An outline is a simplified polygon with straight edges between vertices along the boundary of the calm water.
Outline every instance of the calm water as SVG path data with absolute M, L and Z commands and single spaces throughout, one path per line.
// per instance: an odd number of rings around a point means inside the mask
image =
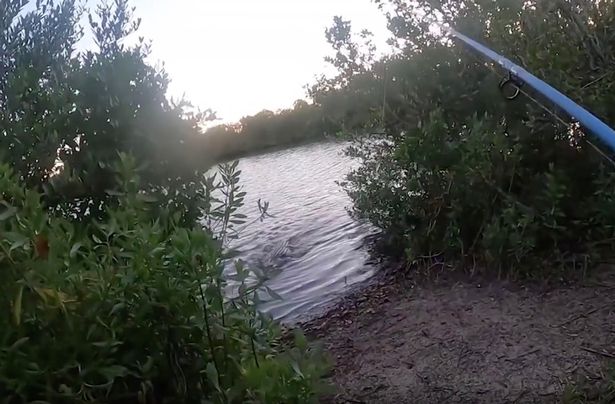
M 336 183 L 351 169 L 353 162 L 341 153 L 345 145 L 341 143 L 324 143 L 303 146 L 242 159 L 239 165 L 243 187 L 247 193 L 246 202 L 243 212 L 251 219 L 259 216 L 257 202 L 259 198 L 270 203 L 268 213 L 274 216 L 252 224 L 242 231 L 239 240 L 233 242 L 232 247 L 241 251 L 240 257 L 249 266 L 259 266 L 272 276 L 266 283 L 284 299 L 265 303 L 261 308 L 277 318 L 290 322 L 315 314 L 337 299 L 350 285 L 366 280 L 372 275 L 374 268 L 368 263 L 369 257 L 364 247 L 364 239 L 374 232 L 368 224 L 358 222 L 349 216 L 346 209 L 351 203 L 348 197 Z

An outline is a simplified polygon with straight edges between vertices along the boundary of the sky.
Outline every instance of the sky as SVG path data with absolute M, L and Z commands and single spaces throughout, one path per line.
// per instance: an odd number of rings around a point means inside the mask
M 305 97 L 305 85 L 314 81 L 316 75 L 327 72 L 327 65 L 322 58 L 332 52 L 324 36 L 324 29 L 331 25 L 334 16 L 339 15 L 351 20 L 356 31 L 366 28 L 373 32 L 379 49 L 383 49 L 388 35 L 385 16 L 370 0 L 133 0 L 132 4 L 136 7 L 136 16 L 143 20 L 139 34 L 152 41 L 152 63 L 162 62 L 172 81 L 169 92 L 170 97 L 178 98 L 183 95 L 196 106 L 202 109 L 212 108 L 224 122 L 232 122 L 265 109 L 275 110 L 291 106 L 296 99 Z

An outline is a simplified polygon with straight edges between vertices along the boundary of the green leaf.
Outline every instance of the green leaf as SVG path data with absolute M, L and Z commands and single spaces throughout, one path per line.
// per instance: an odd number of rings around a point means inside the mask
M 72 258 L 74 258 L 79 250 L 82 246 L 82 243 L 78 242 L 74 244 L 71 249 L 69 255 Z
M 122 344 L 123 343 L 119 341 L 108 340 L 104 341 L 94 342 L 91 344 L 96 347 L 104 348 L 108 348 L 118 346 Z
M 116 197 L 123 196 L 124 194 L 124 193 L 119 191 L 113 190 L 106 190 L 105 193 L 110 196 L 118 196 Z
M 18 210 L 17 209 L 17 208 L 11 206 L 7 206 L 7 209 L 0 213 L 0 221 L 3 221 L 8 219 L 16 214 Z
M 126 367 L 117 365 L 112 365 L 107 367 L 101 368 L 99 369 L 99 373 L 106 377 L 107 380 L 111 381 L 115 379 L 115 378 L 122 377 L 126 376 L 128 374 L 128 370 Z
M 212 362 L 207 363 L 206 372 L 209 381 L 213 384 L 216 389 L 216 390 L 221 391 L 218 378 L 218 372 L 215 366 Z
M 29 339 L 29 337 L 22 337 L 12 344 L 8 349 L 8 351 L 13 351 L 17 350 L 20 346 L 24 345 Z
M 3 233 L 6 239 L 12 242 L 10 249 L 10 251 L 12 251 L 23 246 L 29 242 L 29 238 L 24 235 L 20 233 L 12 232 L 5 232 L 7 233 Z
M 291 364 L 292 367 L 295 372 L 299 377 L 303 379 L 305 377 L 301 371 L 299 365 L 296 361 L 292 361 Z
M 147 373 L 151 372 L 154 367 L 155 362 L 153 357 L 152 356 L 148 356 L 147 360 L 144 364 L 140 366 L 142 371 L 142 372 Z
M 117 312 L 120 310 L 124 309 L 126 306 L 127 305 L 123 302 L 119 302 L 114 305 L 110 313 L 111 317 L 112 316 Z
M 265 288 L 267 292 L 273 299 L 278 300 L 283 300 L 282 296 L 280 295 L 276 292 L 270 288 L 266 286 Z
M 16 325 L 19 326 L 21 322 L 22 302 L 24 286 L 20 285 L 17 296 L 16 296 L 13 307 L 13 315 L 15 322 Z

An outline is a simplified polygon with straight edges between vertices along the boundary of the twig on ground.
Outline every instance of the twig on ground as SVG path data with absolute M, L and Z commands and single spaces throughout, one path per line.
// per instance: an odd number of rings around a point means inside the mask
M 588 347 L 580 347 L 580 349 L 594 354 L 612 359 L 615 359 L 615 354 L 603 351 L 599 351 Z
M 512 359 L 506 359 L 509 361 L 515 361 L 524 357 L 535 353 L 540 352 L 541 348 L 537 348 L 530 351 L 523 353 Z
M 592 314 L 605 307 L 606 306 L 601 306 L 603 307 L 597 307 L 585 313 L 583 313 L 573 316 L 559 325 L 553 326 L 554 328 L 558 328 L 585 317 L 586 317 Z
M 515 403 L 520 402 L 520 401 L 528 392 L 528 390 L 524 390 L 511 402 Z

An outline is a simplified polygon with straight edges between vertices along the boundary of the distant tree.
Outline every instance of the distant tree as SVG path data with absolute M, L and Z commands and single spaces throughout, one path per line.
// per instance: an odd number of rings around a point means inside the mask
M 201 149 L 206 151 L 213 159 L 219 161 L 278 146 L 290 146 L 295 144 L 323 139 L 324 135 L 336 132 L 327 125 L 321 106 L 309 103 L 304 100 L 295 100 L 292 109 L 284 109 L 276 112 L 264 110 L 252 116 L 243 117 L 237 124 L 229 125 L 219 125 L 208 129 L 201 139 Z
M 293 104 L 293 109 L 298 111 L 299 110 L 307 108 L 309 108 L 309 106 L 308 102 L 302 99 L 297 99 Z
M 335 57 L 327 57 L 324 59 L 338 69 L 337 85 L 346 85 L 353 75 L 367 72 L 373 63 L 374 59 L 375 48 L 372 41 L 373 34 L 367 30 L 362 30 L 357 35 L 353 35 L 351 22 L 347 20 L 343 20 L 341 16 L 335 16 L 333 25 L 325 30 L 325 35 L 328 42 L 335 51 Z

